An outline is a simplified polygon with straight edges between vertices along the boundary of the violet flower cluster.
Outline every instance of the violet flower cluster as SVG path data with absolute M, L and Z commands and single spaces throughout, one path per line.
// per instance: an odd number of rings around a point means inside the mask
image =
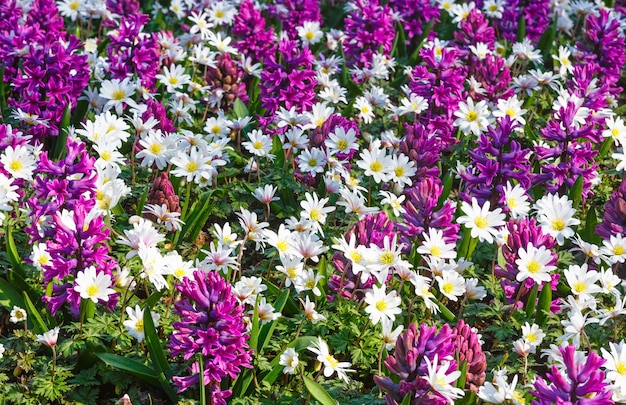
M 174 383 L 180 387 L 179 393 L 199 383 L 199 364 L 197 358 L 198 353 L 202 356 L 204 372 L 203 380 L 209 391 L 214 404 L 226 404 L 224 398 L 228 398 L 231 394 L 230 390 L 221 391 L 219 383 L 226 377 L 236 378 L 242 367 L 251 368 L 251 355 L 252 351 L 248 350 L 246 326 L 243 320 L 244 307 L 240 305 L 229 284 L 216 272 L 205 272 L 201 270 L 195 270 L 192 278 L 183 278 L 181 284 L 175 284 L 183 299 L 175 304 L 174 313 L 180 317 L 180 321 L 173 323 L 174 331 L 167 346 L 173 356 L 183 355 L 184 360 L 196 359 L 190 368 L 191 375 L 173 377 Z
M 399 382 L 395 383 L 390 377 L 374 376 L 374 382 L 386 393 L 385 400 L 388 405 L 398 405 L 402 403 L 406 395 L 410 393 L 410 405 L 416 405 L 422 403 L 437 405 L 443 405 L 449 402 L 435 390 L 424 377 L 428 374 L 428 365 L 427 360 L 432 363 L 437 355 L 439 361 L 449 360 L 449 365 L 445 374 L 449 374 L 457 370 L 457 364 L 454 358 L 456 343 L 456 336 L 454 331 L 445 323 L 438 332 L 436 325 L 431 327 L 423 322 L 419 327 L 413 322 L 397 339 L 393 355 L 388 356 L 385 363 L 390 372 L 399 378 Z
M 533 405 L 569 404 L 602 405 L 613 404 L 612 391 L 608 388 L 609 384 L 605 380 L 605 372 L 599 368 L 607 361 L 591 351 L 586 357 L 583 352 L 578 352 L 573 344 L 565 347 L 557 347 L 562 359 L 562 368 L 552 365 L 545 379 L 537 376 L 532 394 L 539 399 L 533 401 Z
M 75 289 L 74 280 L 79 272 L 91 266 L 95 267 L 97 274 L 105 274 L 114 285 L 113 270 L 117 267 L 117 263 L 109 254 L 109 230 L 101 216 L 91 215 L 96 199 L 95 183 L 96 179 L 95 159 L 89 156 L 84 143 L 68 139 L 66 156 L 57 162 L 52 161 L 46 152 L 41 153 L 39 165 L 35 172 L 35 195 L 27 201 L 31 209 L 32 224 L 25 229 L 31 238 L 31 242 L 45 243 L 45 250 L 50 256 L 49 263 L 42 264 L 44 285 L 53 282 L 52 295 L 42 297 L 53 316 L 67 301 L 70 305 L 70 310 L 75 317 L 79 315 L 81 296 Z M 117 303 L 118 292 L 109 296 L 106 302 L 108 308 L 113 309 Z
M 245 0 L 240 4 L 239 11 L 235 17 L 232 30 L 232 33 L 236 40 L 235 45 L 238 50 L 244 55 L 251 58 L 255 63 L 262 62 L 271 55 L 275 53 L 276 47 L 274 39 L 274 31 L 272 27 L 265 28 L 266 23 L 259 10 L 255 8 L 254 2 L 250 0 Z
M 345 30 L 345 38 L 343 44 L 343 48 L 348 66 L 370 67 L 374 55 L 382 46 L 382 53 L 388 55 L 392 48 L 393 40 L 395 36 L 395 25 L 392 19 L 391 10 L 388 5 L 381 5 L 379 0 L 355 0 L 354 4 L 355 8 L 344 20 Z

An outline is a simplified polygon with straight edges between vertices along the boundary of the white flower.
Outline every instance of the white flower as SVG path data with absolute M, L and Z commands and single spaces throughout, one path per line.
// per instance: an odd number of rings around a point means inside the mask
M 279 361 L 280 365 L 284 366 L 283 373 L 286 374 L 295 374 L 295 370 L 299 363 L 299 356 L 295 349 L 291 348 L 287 348 L 281 355 Z
M 393 155 L 390 170 L 391 180 L 398 184 L 400 187 L 404 187 L 406 185 L 412 185 L 411 177 L 414 176 L 417 170 L 413 161 L 409 159 L 406 155 L 400 153 L 397 155 Z
M 492 119 L 486 101 L 482 100 L 475 105 L 473 100 L 469 97 L 467 99 L 467 103 L 461 101 L 458 106 L 458 110 L 454 114 L 457 118 L 453 124 L 459 128 L 466 135 L 470 133 L 470 132 L 477 136 L 486 131 L 491 119 Z
M 602 132 L 602 137 L 613 139 L 615 144 L 625 146 L 626 140 L 626 125 L 624 125 L 624 120 L 620 117 L 612 116 L 608 116 L 605 121 L 607 129 Z
M 522 218 L 527 217 L 530 209 L 530 205 L 528 202 L 528 197 L 525 190 L 518 184 L 513 187 L 509 181 L 503 188 L 504 197 L 506 205 L 513 219 Z
M 568 73 L 573 73 L 574 67 L 570 60 L 571 53 L 569 49 L 561 45 L 559 48 L 559 52 L 558 55 L 552 55 L 552 58 L 558 63 L 559 69 L 559 74 L 564 77 L 566 77 Z
M 58 336 L 60 329 L 59 327 L 55 327 L 42 335 L 36 335 L 36 341 L 44 344 L 49 347 L 53 347 L 57 344 Z
M 610 235 L 609 241 L 603 239 L 603 244 L 604 246 L 600 248 L 600 254 L 604 255 L 609 264 L 622 263 L 626 262 L 626 239 L 621 233 L 616 235 Z
M 305 317 L 310 320 L 312 324 L 316 324 L 320 321 L 326 320 L 325 316 L 318 313 L 315 309 L 315 303 L 310 301 L 309 297 L 306 295 L 306 301 L 303 301 L 300 297 L 299 299 L 303 306 Z
M 572 237 L 576 233 L 569 227 L 579 225 L 580 221 L 574 218 L 575 210 L 572 205 L 572 201 L 565 196 L 560 197 L 554 194 L 548 194 L 540 199 L 534 204 L 537 211 L 538 222 L 542 228 L 542 231 L 549 234 L 556 239 L 559 245 L 563 245 L 566 238 Z
M 477 200 L 473 196 L 471 205 L 466 202 L 462 202 L 461 210 L 466 214 L 457 218 L 457 223 L 464 224 L 467 228 L 471 229 L 471 237 L 474 238 L 478 237 L 480 241 L 486 241 L 493 244 L 493 236 L 496 236 L 498 232 L 496 227 L 504 225 L 505 216 L 500 208 L 490 211 L 490 204 L 487 200 L 481 208 Z
M 417 253 L 424 255 L 430 255 L 437 258 L 446 259 L 455 259 L 457 255 L 455 248 L 456 244 L 447 244 L 444 239 L 443 235 L 443 231 L 430 227 L 427 235 L 426 232 L 422 232 L 422 236 L 424 239 L 420 247 L 417 248 Z
M 335 153 L 340 152 L 344 154 L 349 154 L 351 150 L 357 150 L 358 146 L 356 142 L 356 133 L 353 128 L 349 128 L 347 133 L 343 127 L 340 126 L 335 128 L 334 132 L 329 134 L 325 144 L 328 149 L 330 154 L 334 155 Z
M 185 85 L 190 82 L 191 76 L 185 73 L 184 67 L 180 65 L 170 64 L 169 70 L 167 66 L 163 67 L 164 73 L 156 75 L 156 78 L 165 86 L 168 93 L 172 93 Z
M 324 151 L 320 148 L 315 147 L 311 149 L 305 149 L 298 157 L 298 165 L 301 172 L 306 173 L 310 173 L 315 176 L 318 173 L 323 173 L 325 168 L 327 159 Z
M 139 341 L 137 342 L 142 342 L 145 336 L 144 327 L 144 310 L 137 304 L 134 309 L 130 307 L 126 307 L 126 311 L 128 315 L 128 319 L 123 322 L 123 324 L 126 328 L 129 334 L 134 337 Z M 151 314 L 155 327 L 158 326 L 158 320 L 160 319 L 160 315 L 153 312 Z
M 267 157 L 271 156 L 270 152 L 272 148 L 272 138 L 268 135 L 263 134 L 261 130 L 255 129 L 248 134 L 249 140 L 242 143 L 242 146 L 244 146 L 248 152 L 256 156 L 262 157 L 267 156 Z
M 28 147 L 19 145 L 14 148 L 12 146 L 8 146 L 0 156 L 0 162 L 6 171 L 15 178 L 20 178 L 30 180 L 36 165 L 35 159 Z
M 365 150 L 360 153 L 360 160 L 356 162 L 358 166 L 366 172 L 363 173 L 367 176 L 371 176 L 376 183 L 386 182 L 390 180 L 392 175 L 391 174 L 393 162 L 391 157 L 387 156 L 384 149 L 381 149 L 377 147 L 373 147 L 372 150 Z
M 131 79 L 127 77 L 122 82 L 118 79 L 108 80 L 103 81 L 100 92 L 100 97 L 108 100 L 104 106 L 104 112 L 114 107 L 118 115 L 122 115 L 124 103 L 134 108 L 140 108 L 132 98 L 135 93 L 135 85 L 130 81 Z
M 400 325 L 393 330 L 393 321 L 387 318 L 381 318 L 382 332 L 382 337 L 385 342 L 387 352 L 388 351 L 392 350 L 395 346 L 397 339 L 402 332 L 405 326 Z
M 593 270 L 588 270 L 588 266 L 585 262 L 582 266 L 575 265 L 571 265 L 564 272 L 565 277 L 571 289 L 572 294 L 577 295 L 583 295 L 590 296 L 602 292 L 602 288 L 595 284 L 599 279 L 599 275 L 597 271 Z
M 15 306 L 13 306 L 13 308 L 10 313 L 10 322 L 17 324 L 18 323 L 26 321 L 27 317 L 27 314 L 25 310 L 19 307 Z
M 518 99 L 516 95 L 514 95 L 507 99 L 498 99 L 497 110 L 493 112 L 493 116 L 498 118 L 502 118 L 507 116 L 512 120 L 510 121 L 516 122 L 522 127 L 527 123 L 523 117 L 523 116 L 527 111 L 526 109 L 522 109 L 523 102 Z
M 326 207 L 325 205 L 329 200 L 329 198 L 325 198 L 319 199 L 316 193 L 311 194 L 307 192 L 305 195 L 306 201 L 301 201 L 300 204 L 303 209 L 301 213 L 301 217 L 308 220 L 314 221 L 316 229 L 323 235 L 321 225 L 326 224 L 326 219 L 328 214 L 336 209 L 334 206 L 330 206 Z
M 456 272 L 448 270 L 444 270 L 441 276 L 436 276 L 435 278 L 438 283 L 440 292 L 448 298 L 453 301 L 457 301 L 459 297 L 463 295 L 466 291 L 465 281 L 463 277 Z
M 355 101 L 354 108 L 359 112 L 359 116 L 365 124 L 371 123 L 374 117 L 373 107 L 369 101 L 363 96 L 359 96 Z
M 83 271 L 78 272 L 77 277 L 76 275 L 74 290 L 84 299 L 91 299 L 95 304 L 100 300 L 107 302 L 111 294 L 116 293 L 112 288 L 113 281 L 110 276 L 103 272 L 97 273 L 95 266 L 91 266 Z
M 626 346 L 624 340 L 622 340 L 617 344 L 609 342 L 610 352 L 601 347 L 602 356 L 607 362 L 602 366 L 606 371 L 606 379 L 612 382 L 617 386 L 626 387 Z
M 432 389 L 445 398 L 450 403 L 454 403 L 454 399 L 456 399 L 464 396 L 464 391 L 459 388 L 455 388 L 453 383 L 460 377 L 461 373 L 458 369 L 448 374 L 450 364 L 448 361 L 444 361 L 439 364 L 438 361 L 438 354 L 435 354 L 433 361 L 431 362 L 429 358 L 425 356 L 424 359 L 426 362 L 428 372 L 427 376 L 422 377 L 431 385 Z
M 390 206 L 395 216 L 398 217 L 406 211 L 402 205 L 406 197 L 405 195 L 398 196 L 388 191 L 382 190 L 378 193 L 385 198 L 381 199 L 381 204 Z
M 516 277 L 517 281 L 523 281 L 529 278 L 539 284 L 543 282 L 550 282 L 551 280 L 550 272 L 556 269 L 556 266 L 548 265 L 553 259 L 553 257 L 550 250 L 545 248 L 542 244 L 537 250 L 530 241 L 525 249 L 521 247 L 518 250 L 519 259 L 515 261 L 519 271 Z
M 395 319 L 395 315 L 400 314 L 402 311 L 400 307 L 401 302 L 401 298 L 396 295 L 396 291 L 392 290 L 389 294 L 386 295 L 385 288 L 374 285 L 371 290 L 366 291 L 364 302 L 368 304 L 364 311 L 368 313 L 372 324 L 376 324 L 381 320 L 387 319 L 393 322 Z
M 530 345 L 535 347 L 540 346 L 542 342 L 545 335 L 538 325 L 534 324 L 530 325 L 527 321 L 522 327 L 522 336 Z
M 474 278 L 470 278 L 465 280 L 465 284 L 466 290 L 465 294 L 468 299 L 473 300 L 481 300 L 487 296 L 486 288 L 482 286 L 478 286 L 478 279 Z
M 318 340 L 313 343 L 313 346 L 308 348 L 308 350 L 318 355 L 316 359 L 324 365 L 324 370 L 323 372 L 325 377 L 330 377 L 335 371 L 339 377 L 346 382 L 350 382 L 346 373 L 355 371 L 347 368 L 351 366 L 351 363 L 347 362 L 339 362 L 334 356 L 330 354 L 328 346 L 324 340 L 318 336 Z
M 322 39 L 323 35 L 319 22 L 311 21 L 305 21 L 302 26 L 297 27 L 298 36 L 304 45 L 309 45 L 318 43 Z

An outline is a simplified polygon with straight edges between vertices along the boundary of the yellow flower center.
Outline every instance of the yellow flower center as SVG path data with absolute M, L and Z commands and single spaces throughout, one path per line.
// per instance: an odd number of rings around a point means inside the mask
M 112 157 L 112 153 L 109 151 L 103 151 L 100 157 L 101 157 L 101 159 L 105 161 L 109 161 Z
M 156 155 L 160 153 L 162 151 L 162 147 L 161 145 L 157 143 L 154 143 L 150 145 L 149 150 L 152 154 Z
M 223 10 L 218 10 L 215 12 L 215 16 L 218 18 L 222 18 L 224 17 L 224 13 Z
M 474 223 L 478 228 L 483 229 L 484 229 L 488 227 L 488 221 L 486 217 L 482 216 L 478 216 L 474 219 Z
M 388 266 L 389 265 L 393 263 L 394 259 L 394 255 L 392 252 L 388 251 L 385 251 L 381 254 L 380 259 L 381 264 Z
M 468 112 L 466 117 L 467 121 L 472 122 L 477 120 L 478 116 L 478 115 L 474 110 Z
M 625 251 L 623 247 L 619 245 L 613 248 L 613 254 L 617 256 L 622 255 L 626 252 Z
M 517 205 L 516 199 L 511 197 L 507 199 L 507 204 L 510 208 L 514 208 L 518 206 Z
M 322 215 L 319 209 L 315 208 L 311 210 L 309 215 L 312 220 L 316 221 L 320 221 L 320 220 L 322 217 Z
M 332 355 L 328 354 L 327 354 L 325 358 L 325 359 L 334 370 L 338 365 L 340 363 Z
M 289 247 L 288 243 L 284 240 L 281 240 L 277 242 L 276 247 L 280 252 L 285 252 Z
M 10 164 L 9 166 L 11 171 L 18 171 L 22 169 L 23 167 L 23 165 L 21 161 L 17 160 L 13 160 Z
M 92 297 L 97 295 L 99 291 L 99 290 L 97 286 L 92 284 L 92 285 L 89 286 L 86 291 L 89 297 Z
M 405 175 L 405 169 L 402 167 L 396 167 L 394 170 L 396 177 L 401 177 Z
M 379 300 L 381 301 L 376 302 L 375 306 L 378 311 L 385 311 L 388 307 L 387 303 L 383 300 Z
M 143 333 L 144 331 L 144 323 L 143 319 L 140 319 L 136 321 L 135 328 L 138 332 Z
M 583 293 L 587 290 L 587 286 L 584 282 L 580 281 L 576 281 L 573 286 L 573 291 L 578 294 Z
M 263 149 L 263 144 L 262 142 L 257 140 L 253 144 L 254 149 L 258 149 L 259 150 Z
M 435 257 L 440 257 L 442 253 L 442 249 L 438 246 L 434 246 L 430 248 L 430 254 Z
M 74 11 L 78 10 L 79 6 L 80 5 L 78 1 L 73 1 L 75 2 L 71 2 L 68 6 L 70 10 Z
M 442 291 L 447 294 L 449 294 L 453 291 L 454 287 L 453 287 L 452 283 L 448 282 L 442 286 Z
M 375 161 L 371 163 L 370 167 L 371 171 L 377 173 L 381 171 L 382 171 L 383 166 L 382 165 L 379 161 Z
M 565 224 L 563 220 L 561 219 L 554 219 L 551 224 L 554 230 L 560 231 L 564 229 L 565 228 Z
M 623 361 L 618 361 L 616 365 L 616 371 L 621 375 L 626 375 L 626 363 L 622 362 Z
M 290 267 L 286 269 L 286 271 L 290 279 L 295 279 L 297 276 L 297 272 L 295 267 Z
M 530 273 L 536 273 L 540 270 L 541 266 L 536 260 L 532 260 L 528 265 L 527 268 Z
M 537 341 L 538 340 L 535 334 L 534 333 L 530 333 L 525 336 L 526 339 L 529 343 L 534 345 Z
M 314 33 L 310 31 L 307 31 L 305 35 L 305 37 L 308 41 L 312 41 L 314 38 Z
M 185 167 L 187 171 L 191 173 L 195 172 L 198 168 L 198 166 L 196 162 L 192 161 L 190 162 L 188 162 Z
M 173 85 L 177 85 L 179 82 L 178 78 L 176 77 L 170 77 L 168 81 L 169 83 L 169 84 Z
M 114 100 L 118 101 L 123 100 L 126 96 L 125 92 L 121 89 L 120 89 L 113 91 L 112 95 L 113 99 Z
M 185 275 L 185 271 L 184 268 L 177 268 L 176 270 L 175 268 L 174 274 L 177 278 L 181 278 Z
M 348 147 L 348 142 L 343 139 L 339 139 L 337 142 L 337 147 L 338 149 L 343 151 L 344 150 Z
M 312 158 L 307 162 L 310 167 L 314 167 L 318 165 L 317 159 L 313 158 Z
M 221 128 L 217 125 L 214 125 L 211 129 L 211 133 L 216 134 L 220 133 L 221 132 Z
M 363 259 L 363 257 L 356 249 L 349 254 L 350 259 L 354 262 L 356 263 L 360 263 Z

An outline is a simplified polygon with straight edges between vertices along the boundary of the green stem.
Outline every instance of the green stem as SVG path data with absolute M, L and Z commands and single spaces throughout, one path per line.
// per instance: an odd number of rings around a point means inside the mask
M 206 394 L 204 382 L 204 367 L 202 354 L 198 354 L 199 374 L 199 380 L 200 388 L 199 386 L 200 396 L 200 405 L 205 405 L 207 404 L 206 399 Z

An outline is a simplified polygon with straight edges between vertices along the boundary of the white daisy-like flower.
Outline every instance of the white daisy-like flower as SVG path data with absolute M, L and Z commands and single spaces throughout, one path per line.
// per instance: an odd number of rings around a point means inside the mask
M 461 130 L 466 135 L 470 133 L 470 132 L 477 136 L 486 131 L 489 124 L 492 119 L 486 100 L 479 101 L 476 105 L 472 99 L 468 97 L 466 102 L 459 102 L 458 109 L 454 114 L 457 118 L 453 124 Z
M 100 300 L 108 302 L 109 296 L 116 291 L 112 289 L 113 281 L 110 276 L 102 272 L 97 273 L 95 266 L 91 266 L 82 271 L 78 272 L 76 276 L 74 290 L 84 299 L 91 299 L 95 304 Z
M 323 37 L 323 32 L 320 27 L 320 23 L 315 21 L 305 21 L 302 25 L 296 28 L 300 39 L 304 45 L 311 45 L 320 42 Z
M 575 235 L 575 231 L 569 227 L 581 224 L 579 220 L 574 218 L 575 211 L 572 201 L 565 196 L 560 197 L 554 194 L 548 194 L 540 199 L 534 204 L 537 211 L 537 216 L 538 222 L 542 228 L 542 231 L 549 234 L 556 239 L 559 245 L 563 245 L 565 240 Z
M 514 219 L 527 217 L 530 210 L 530 205 L 528 201 L 529 200 L 525 190 L 519 184 L 512 186 L 510 182 L 508 182 L 503 188 L 505 203 L 512 218 Z
M 554 260 L 550 250 L 545 248 L 545 246 L 541 246 L 537 248 L 531 243 L 529 242 L 526 248 L 520 247 L 518 250 L 519 259 L 515 261 L 519 271 L 516 277 L 517 281 L 523 281 L 530 278 L 537 283 L 550 282 L 551 280 L 550 272 L 556 269 L 556 266 L 550 265 L 548 264 Z
M 364 300 L 367 305 L 364 312 L 368 313 L 372 324 L 376 324 L 382 320 L 389 320 L 393 322 L 395 320 L 395 316 L 401 313 L 402 311 L 400 307 L 401 299 L 394 290 L 387 294 L 384 287 L 379 287 L 375 285 L 371 289 L 366 292 Z
M 449 299 L 453 301 L 457 301 L 459 297 L 465 294 L 466 290 L 465 279 L 459 274 L 455 271 L 445 270 L 441 272 L 441 276 L 436 276 L 435 279 L 438 283 L 439 289 L 441 293 Z
M 36 161 L 30 149 L 25 146 L 19 145 L 14 148 L 13 146 L 8 146 L 0 156 L 0 162 L 6 171 L 15 178 L 20 178 L 30 180 L 36 167 Z
M 365 150 L 360 153 L 360 160 L 356 161 L 358 166 L 366 172 L 363 173 L 367 176 L 371 176 L 376 183 L 386 182 L 390 180 L 392 175 L 391 173 L 393 165 L 393 161 L 391 157 L 387 156 L 385 150 L 377 147 L 374 145 L 371 150 Z
M 443 237 L 443 231 L 435 229 L 431 227 L 428 231 L 428 235 L 426 232 L 422 232 L 422 236 L 424 240 L 421 245 L 417 248 L 417 253 L 424 255 L 429 255 L 437 258 L 446 259 L 455 259 L 457 255 L 455 248 L 455 244 L 447 244 Z
M 145 337 L 144 324 L 144 310 L 137 304 L 134 308 L 130 307 L 126 307 L 126 311 L 129 318 L 122 323 L 126 328 L 129 334 L 137 339 L 140 344 Z M 158 320 L 160 319 L 160 315 L 153 312 L 151 312 L 151 316 L 156 328 L 158 325 Z
M 465 224 L 466 228 L 470 229 L 472 238 L 479 238 L 480 241 L 486 241 L 493 244 L 493 237 L 498 234 L 497 227 L 503 226 L 505 217 L 500 208 L 496 208 L 494 211 L 490 211 L 490 205 L 489 200 L 485 202 L 481 208 L 476 198 L 472 198 L 472 203 L 471 205 L 466 202 L 462 202 L 461 209 L 464 215 L 457 218 L 457 223 L 461 224 Z
M 317 360 L 324 365 L 324 376 L 328 378 L 336 372 L 339 378 L 340 378 L 346 382 L 350 382 L 347 373 L 355 371 L 350 369 L 351 363 L 338 361 L 330 352 L 327 343 L 319 336 L 318 340 L 313 343 L 313 346 L 307 349 L 317 355 Z
M 295 349 L 291 348 L 287 348 L 281 355 L 279 361 L 280 365 L 284 366 L 283 373 L 286 374 L 295 374 L 295 370 L 299 363 L 299 356 Z
M 13 308 L 10 313 L 10 322 L 15 323 L 15 324 L 23 322 L 27 320 L 27 312 L 23 309 L 17 306 L 13 306 Z

